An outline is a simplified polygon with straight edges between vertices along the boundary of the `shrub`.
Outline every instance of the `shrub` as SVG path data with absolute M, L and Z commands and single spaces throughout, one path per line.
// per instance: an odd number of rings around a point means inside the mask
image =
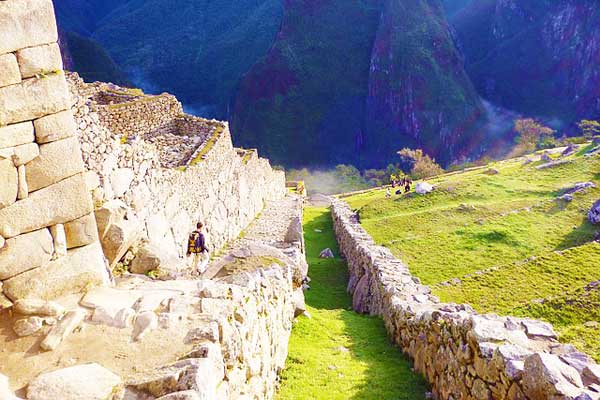
M 401 158 L 403 163 L 409 165 L 410 175 L 415 179 L 422 179 L 438 175 L 444 172 L 443 168 L 436 163 L 435 160 L 428 155 L 424 153 L 422 149 L 412 150 L 414 149 L 405 148 L 398 152 Z
M 593 120 L 582 120 L 577 124 L 582 134 L 586 139 L 590 139 L 595 136 L 600 135 L 600 122 Z

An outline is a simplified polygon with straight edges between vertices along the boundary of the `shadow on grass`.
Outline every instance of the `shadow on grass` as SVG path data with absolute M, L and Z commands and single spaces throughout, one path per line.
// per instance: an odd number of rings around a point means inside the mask
M 305 222 L 304 228 L 306 244 L 307 258 L 310 266 L 311 290 L 305 293 L 307 305 L 317 310 L 332 310 L 340 321 L 346 348 L 352 360 L 347 368 L 357 368 L 365 371 L 352 387 L 336 388 L 334 383 L 328 384 L 326 389 L 336 392 L 343 390 L 347 395 L 343 399 L 366 400 L 413 400 L 424 399 L 428 388 L 424 378 L 411 370 L 411 363 L 389 340 L 382 318 L 357 314 L 351 310 L 351 297 L 347 292 L 348 273 L 346 264 L 339 256 L 339 250 L 334 236 L 330 212 L 327 208 L 311 211 L 312 215 Z M 330 248 L 337 257 L 333 259 L 319 259 L 319 253 L 325 248 Z M 325 392 L 318 399 L 334 398 Z M 329 346 L 324 343 L 314 343 L 314 346 Z M 329 348 L 324 348 L 323 353 L 328 352 Z M 308 398 L 300 395 L 296 399 Z
M 582 224 L 576 227 L 569 233 L 564 237 L 560 244 L 558 244 L 554 250 L 558 251 L 562 251 L 570 248 L 580 246 L 585 244 L 594 240 L 595 233 L 599 231 L 598 227 L 594 225 L 586 219 Z

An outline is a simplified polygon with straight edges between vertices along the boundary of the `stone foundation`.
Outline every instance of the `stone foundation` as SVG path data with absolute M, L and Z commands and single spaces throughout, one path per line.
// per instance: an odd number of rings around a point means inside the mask
M 418 279 L 411 275 L 406 265 L 394 257 L 388 249 L 377 245 L 359 223 L 356 216 L 344 202 L 334 199 L 332 207 L 334 227 L 341 253 L 347 258 L 350 275 L 348 290 L 353 296 L 353 306 L 356 311 L 381 316 L 384 320 L 390 338 L 414 361 L 415 369 L 424 375 L 432 386 L 433 395 L 437 399 L 515 400 L 520 399 L 540 400 L 545 399 L 600 399 L 600 367 L 588 356 L 579 352 L 572 346 L 559 343 L 551 325 L 540 321 L 492 315 L 478 315 L 470 306 L 440 303 L 427 286 L 421 285 Z

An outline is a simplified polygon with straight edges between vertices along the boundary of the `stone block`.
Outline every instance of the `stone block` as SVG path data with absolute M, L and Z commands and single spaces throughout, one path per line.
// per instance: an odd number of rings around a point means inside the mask
M 11 52 L 27 47 L 56 42 L 58 39 L 57 28 L 52 1 L 48 0 L 10 0 L 0 2 L 0 54 Z
M 103 255 L 99 244 L 95 243 L 90 245 L 69 251 L 66 256 L 50 262 L 44 268 L 33 270 L 23 273 L 4 282 L 4 294 L 14 301 L 21 299 L 34 298 L 52 300 L 67 294 L 80 292 L 91 286 L 101 286 L 107 283 L 108 278 Z
M 98 233 L 101 238 L 105 236 L 107 232 L 111 225 L 123 219 L 125 216 L 127 209 L 126 204 L 119 200 L 112 200 L 102 205 L 102 207 L 95 211 L 95 216 L 97 223 L 98 229 Z
M 41 350 L 51 351 L 56 349 L 62 342 L 69 335 L 81 324 L 87 315 L 85 311 L 81 309 L 67 312 L 62 319 L 59 320 L 57 324 L 55 324 L 48 334 L 40 344 Z
M 27 396 L 29 400 L 103 400 L 109 399 L 113 396 L 121 382 L 120 377 L 100 365 L 95 363 L 80 365 L 66 368 L 40 375 L 29 384 L 27 391 Z
M 29 336 L 34 334 L 42 329 L 44 320 L 42 318 L 35 316 L 31 317 L 20 319 L 15 322 L 13 326 L 13 331 L 18 335 L 16 336 L 22 337 Z
M 51 260 L 54 249 L 52 237 L 48 229 L 42 229 L 40 230 L 25 234 L 7 240 L 6 244 L 0 251 L 0 280 L 5 280 L 22 273 L 48 264 Z
M 16 57 L 12 54 L 5 54 L 0 56 L 0 87 L 16 84 L 21 82 L 21 76 L 19 71 L 19 67 L 17 63 Z
M 36 119 L 51 114 L 66 110 L 70 107 L 71 100 L 68 86 L 63 73 L 59 73 L 49 75 L 39 79 L 35 78 L 25 80 L 18 84 L 0 88 L 0 126 Z
M 28 189 L 26 177 L 26 169 L 25 165 L 20 165 L 17 170 L 18 172 L 18 191 L 17 198 L 18 200 L 22 200 L 28 197 Z
M 558 356 L 544 353 L 536 353 L 525 360 L 523 379 L 523 387 L 525 395 L 529 398 L 535 399 L 566 398 L 574 398 L 581 392 L 583 385 L 580 375 L 574 368 L 562 362 Z
M 38 299 L 23 299 L 15 302 L 14 307 L 14 311 L 19 314 L 28 316 L 33 315 L 51 317 L 57 317 L 62 315 L 65 313 L 65 309 L 59 304 L 51 301 L 47 301 Z
M 122 220 L 110 225 L 106 233 L 101 239 L 102 246 L 105 255 L 108 260 L 110 269 L 113 269 L 127 251 L 137 240 L 140 236 L 141 232 L 141 225 L 139 221 L 135 219 L 122 219 Z
M 0 186 L 0 211 L 12 204 L 17 200 L 18 188 L 18 173 L 12 161 L 8 159 L 0 159 L 0 182 L 3 182 Z M 0 235 L 7 237 L 7 236 L 0 233 Z
M 29 78 L 41 73 L 55 71 L 59 71 L 63 69 L 62 59 L 59 47 L 57 43 L 52 43 L 39 46 L 31 47 L 20 50 L 17 53 L 18 64 L 22 78 Z
M 12 160 L 15 167 L 18 167 L 25 164 L 30 162 L 34 159 L 39 156 L 39 147 L 35 142 L 25 144 L 9 148 L 0 149 L 0 158 L 4 159 L 8 159 Z
M 50 232 L 53 238 L 54 246 L 54 258 L 63 257 L 67 255 L 67 244 L 65 230 L 63 224 L 57 224 L 50 227 Z
M 29 191 L 32 192 L 51 185 L 64 179 L 83 172 L 85 168 L 81 155 L 79 143 L 76 137 L 69 138 L 45 144 L 40 146 L 40 156 L 27 165 L 27 182 Z
M 13 147 L 24 144 L 33 142 L 35 138 L 34 133 L 33 125 L 30 121 L 21 123 L 10 125 L 4 127 L 0 127 L 0 149 L 6 148 Z
M 92 213 L 85 216 L 69 222 L 64 225 L 66 236 L 67 248 L 70 249 L 87 245 L 98 240 L 98 232 L 95 218 L 93 213 Z
M 35 131 L 35 138 L 38 144 L 42 144 L 64 139 L 69 137 L 76 136 L 77 131 L 77 127 L 71 110 L 66 110 L 61 112 L 43 117 L 34 121 Z
M 0 236 L 11 238 L 23 233 L 29 232 L 60 223 L 68 222 L 93 212 L 93 206 L 90 195 L 85 186 L 83 174 L 79 174 L 36 192 L 30 193 L 28 197 L 0 210 Z
M 134 178 L 134 173 L 132 169 L 128 168 L 119 168 L 112 173 L 110 178 L 113 192 L 115 197 L 120 197 L 124 195 L 129 189 L 132 182 Z

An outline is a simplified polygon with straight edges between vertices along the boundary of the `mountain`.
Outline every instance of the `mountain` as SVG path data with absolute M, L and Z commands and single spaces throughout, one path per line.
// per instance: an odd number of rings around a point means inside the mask
M 204 115 L 225 119 L 228 114 L 228 106 L 239 79 L 271 46 L 281 23 L 282 6 L 280 0 L 148 0 L 131 0 L 103 18 L 92 35 L 109 53 L 135 84 L 148 91 L 167 91 L 175 94 L 187 107 L 189 111 L 195 111 Z
M 105 49 L 92 39 L 78 34 L 74 32 L 68 31 L 60 33 L 60 43 L 62 56 L 66 69 L 73 71 L 77 71 L 82 78 L 87 82 L 101 81 L 104 82 L 111 82 L 123 86 L 132 86 L 131 82 L 115 63 Z
M 473 2 L 450 18 L 450 22 L 455 30 L 458 44 L 465 56 L 467 72 L 482 96 L 496 104 L 530 115 L 552 117 L 568 124 L 582 118 L 600 118 L 600 26 L 597 22 L 600 17 L 600 5 L 595 0 L 532 0 L 528 1 L 506 0 L 479 0 Z
M 422 147 L 445 163 L 461 155 L 460 148 L 477 136 L 475 128 L 484 116 L 483 107 L 463 68 L 461 57 L 454 47 L 440 0 L 367 0 L 351 2 L 343 0 L 287 0 L 285 4 L 283 22 L 274 44 L 269 51 L 245 76 L 239 87 L 231 118 L 232 129 L 237 140 L 244 145 L 258 145 L 274 162 L 289 165 L 333 165 L 344 162 L 367 167 L 384 165 L 398 159 L 394 152 L 405 146 Z

